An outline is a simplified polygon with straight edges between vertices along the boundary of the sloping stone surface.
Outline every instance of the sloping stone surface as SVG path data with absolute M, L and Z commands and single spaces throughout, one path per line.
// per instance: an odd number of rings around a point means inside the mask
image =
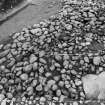
M 87 98 L 90 99 L 98 99 L 105 100 L 105 72 L 100 73 L 99 75 L 95 75 L 89 74 L 83 77 L 82 79 L 83 83 L 83 87 Z

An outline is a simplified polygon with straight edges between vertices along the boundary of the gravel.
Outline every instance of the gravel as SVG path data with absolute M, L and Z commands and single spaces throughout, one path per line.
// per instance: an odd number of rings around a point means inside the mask
M 62 8 L 57 15 L 51 16 L 49 19 L 29 27 L 25 28 L 20 32 L 18 32 L 12 35 L 11 38 L 12 41 L 5 44 L 0 45 L 0 93 L 1 91 L 0 97 L 2 101 L 5 97 L 11 99 L 20 95 L 20 98 L 25 97 L 23 104 L 30 104 L 33 102 L 28 100 L 32 97 L 36 98 L 34 102 L 38 101 L 43 102 L 53 99 L 57 101 L 62 100 L 63 102 L 64 97 L 68 98 L 72 100 L 76 100 L 85 101 L 87 97 L 90 99 L 96 99 L 97 97 L 101 100 L 104 96 L 104 87 L 101 85 L 104 84 L 104 80 L 102 82 L 98 82 L 104 77 L 105 73 L 99 74 L 104 71 L 105 67 L 105 60 L 104 43 L 105 45 L 104 26 L 105 22 L 104 21 L 104 10 L 105 6 L 101 2 L 95 1 L 91 3 L 89 1 L 69 0 L 62 0 Z M 97 85 L 94 81 L 97 77 L 96 74 L 98 75 L 100 74 Z M 72 102 L 73 105 L 78 105 L 78 102 Z M 98 88 L 102 90 L 101 87 L 103 87 L 103 91 L 98 90 Z M 86 76 L 87 79 L 82 78 Z M 90 74 L 90 76 L 86 75 Z M 10 90 L 13 89 L 13 91 Z

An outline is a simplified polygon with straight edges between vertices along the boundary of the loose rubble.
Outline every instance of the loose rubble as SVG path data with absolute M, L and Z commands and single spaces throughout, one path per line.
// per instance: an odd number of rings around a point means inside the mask
M 72 105 L 76 105 L 83 104 L 87 98 L 92 99 L 105 99 L 105 86 L 103 86 L 104 82 L 105 75 L 104 71 L 105 67 L 105 53 L 104 49 L 105 43 L 105 35 L 104 37 L 105 31 L 104 32 L 105 24 L 105 19 L 104 12 L 105 6 L 104 1 L 100 2 L 96 0 L 92 1 L 92 0 L 87 1 L 83 0 L 62 0 L 62 8 L 57 15 L 51 16 L 49 19 L 29 27 L 25 27 L 21 32 L 18 32 L 10 36 L 12 42 L 5 44 L 1 44 L 0 47 L 0 101 L 3 105 L 2 99 L 3 101 L 6 97 L 12 103 L 11 99 L 16 98 L 15 103 L 19 103 L 19 101 L 22 105 L 33 104 L 37 104 L 38 102 L 42 103 L 47 101 L 54 102 L 52 101 L 64 102 L 67 97 Z

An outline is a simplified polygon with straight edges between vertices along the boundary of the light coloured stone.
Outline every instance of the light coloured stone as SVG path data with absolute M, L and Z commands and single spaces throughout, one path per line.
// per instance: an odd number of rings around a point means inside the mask
M 56 94 L 58 97 L 61 96 L 61 90 L 58 89 L 56 92 Z
M 105 72 L 103 72 L 98 75 L 97 83 L 99 87 L 100 93 L 98 97 L 98 99 L 105 99 Z
M 82 85 L 82 81 L 80 80 L 76 80 L 75 83 L 76 86 L 78 86 Z
M 105 99 L 105 81 L 104 83 L 105 79 L 105 72 L 103 72 L 98 75 L 96 75 L 90 74 L 82 78 L 83 86 L 83 88 L 87 97 L 87 98 L 92 99 L 92 98 L 95 99 Z
M 28 79 L 28 74 L 24 73 L 25 74 L 20 75 L 21 80 L 23 80 L 24 81 Z
M 6 61 L 6 57 L 4 57 L 0 59 L 0 64 L 1 64 Z
M 40 100 L 40 102 L 45 102 L 46 100 L 46 98 L 45 97 L 41 97 Z
M 93 58 L 93 61 L 94 65 L 99 65 L 101 61 L 101 60 L 100 56 L 97 56 Z
M 43 57 L 45 54 L 45 50 L 44 52 L 43 50 L 39 52 L 39 57 Z
M 33 70 L 37 70 L 38 68 L 38 63 L 36 62 L 34 63 L 33 64 Z
M 54 91 L 58 89 L 58 87 L 55 83 L 52 87 L 53 92 Z
M 49 80 L 47 83 L 49 87 L 50 87 L 56 83 L 56 81 L 54 80 Z
M 72 105 L 79 105 L 78 102 L 75 101 L 75 103 L 74 101 Z
M 37 59 L 37 57 L 33 54 L 31 54 L 30 59 L 30 63 L 34 63 Z
M 89 59 L 86 55 L 84 58 L 84 61 L 87 63 L 89 63 Z
M 0 102 L 5 98 L 4 94 L 0 94 Z
M 34 79 L 32 82 L 32 86 L 35 87 L 37 84 L 37 80 Z
M 25 66 L 24 69 L 25 72 L 30 72 L 32 69 L 32 64 Z
M 6 105 L 6 103 L 7 99 L 4 99 L 1 103 L 1 105 Z
M 39 61 L 44 64 L 46 64 L 47 63 L 45 59 L 41 58 L 40 57 Z
M 42 89 L 43 89 L 41 84 L 39 84 L 36 88 L 37 91 L 42 91 Z
M 8 98 L 11 99 L 13 98 L 13 94 L 10 92 L 8 92 L 7 95 Z
M 86 97 L 90 99 L 91 98 L 95 98 L 96 100 L 99 94 L 99 89 L 98 84 L 97 86 L 95 79 L 96 81 L 97 77 L 96 75 L 89 75 L 87 76 L 83 78 L 82 77 L 83 86 L 84 92 L 85 90 Z M 90 81 L 91 81 L 91 82 L 90 83 Z
M 32 95 L 33 94 L 33 90 L 34 90 L 32 86 L 29 86 L 27 89 L 28 95 Z

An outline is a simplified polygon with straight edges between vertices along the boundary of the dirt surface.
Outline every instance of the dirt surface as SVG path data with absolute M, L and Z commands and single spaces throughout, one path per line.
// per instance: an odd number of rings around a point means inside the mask
M 50 16 L 55 14 L 59 11 L 60 7 L 60 0 L 33 0 L 32 5 L 31 4 L 27 7 L 21 11 L 13 17 L 7 21 L 3 23 L 0 27 L 0 43 L 1 43 L 6 40 L 7 40 L 9 35 L 20 30 L 24 27 L 30 26 L 31 25 L 35 23 L 39 23 L 40 21 L 44 19 L 48 19 Z

